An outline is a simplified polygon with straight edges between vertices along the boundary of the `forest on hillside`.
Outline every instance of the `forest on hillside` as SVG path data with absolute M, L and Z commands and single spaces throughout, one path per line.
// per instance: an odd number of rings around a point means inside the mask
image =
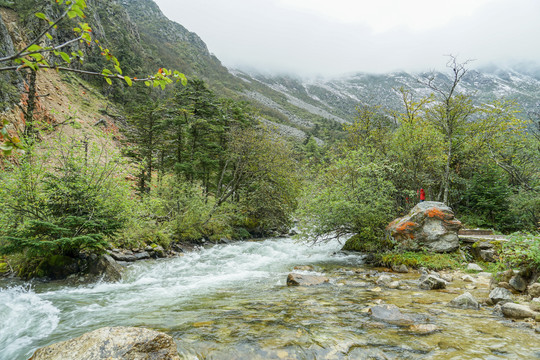
M 24 40 L 0 51 L 0 86 L 5 114 L 16 110 L 18 117 L 4 115 L 1 126 L 0 251 L 24 278 L 45 276 L 51 266 L 112 248 L 170 247 L 177 242 L 216 242 L 285 234 L 296 224 L 305 238 L 316 239 L 331 235 L 345 236 L 360 235 L 359 251 L 369 244 L 383 244 L 388 251 L 399 244 L 385 244 L 384 229 L 392 219 L 405 213 L 419 201 L 418 190 L 424 188 L 428 199 L 449 204 L 468 227 L 492 228 L 502 233 L 537 233 L 540 219 L 540 114 L 528 121 L 517 116 L 518 104 L 506 100 L 478 103 L 477 95 L 461 91 L 459 85 L 469 66 L 452 56 L 448 60 L 449 84 L 431 76 L 423 79 L 432 93 L 419 98 L 407 88 L 396 89 L 402 96 L 402 111 L 396 112 L 378 104 L 358 104 L 355 121 L 338 130 L 327 130 L 323 146 L 310 136 L 303 141 L 290 141 L 260 121 L 270 112 L 234 96 L 228 75 L 206 79 L 195 72 L 196 60 L 182 68 L 182 62 L 166 63 L 166 44 L 149 50 L 130 39 L 102 42 L 96 29 L 85 21 L 85 13 L 94 11 L 81 0 L 54 3 L 25 22 L 33 29 Z M 39 83 L 53 76 L 94 90 L 115 108 L 114 130 L 83 132 L 77 122 L 63 121 L 42 107 Z M 22 20 L 34 12 L 34 0 L 0 4 L 16 10 Z M 540 249 L 537 242 L 525 256 L 540 268 Z M 148 51 L 161 61 L 140 63 L 139 56 L 148 58 Z M 137 31 L 116 23 L 119 31 Z M 102 105 L 106 114 L 110 115 L 110 106 Z

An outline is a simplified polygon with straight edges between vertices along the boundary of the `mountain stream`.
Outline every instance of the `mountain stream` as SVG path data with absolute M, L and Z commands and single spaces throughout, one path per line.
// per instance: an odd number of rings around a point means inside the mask
M 457 279 L 444 291 L 423 291 L 415 283 L 419 274 L 387 273 L 404 284 L 398 289 L 379 287 L 374 283 L 382 271 L 363 266 L 363 256 L 338 253 L 341 246 L 336 240 L 314 246 L 287 238 L 251 241 L 209 247 L 174 258 L 138 262 L 128 265 L 123 280 L 117 283 L 100 283 L 75 287 L 59 283 L 30 283 L 0 282 L 0 360 L 28 359 L 37 348 L 78 336 L 103 326 L 133 326 L 150 328 L 166 332 L 176 340 L 181 358 L 188 359 L 529 359 L 540 358 L 540 336 L 531 329 L 492 314 L 492 308 L 486 307 L 479 310 L 463 310 L 446 307 L 447 302 L 464 292 L 465 284 Z M 435 324 L 441 330 L 427 335 L 420 335 L 405 328 L 386 324 L 373 320 L 367 311 L 370 306 L 381 302 L 396 305 L 405 313 L 415 317 L 419 323 Z M 328 284 L 310 287 L 286 287 L 286 276 L 298 265 L 312 265 L 314 269 L 305 273 L 323 275 L 331 279 Z M 488 286 L 480 284 L 471 292 L 479 299 L 487 297 Z

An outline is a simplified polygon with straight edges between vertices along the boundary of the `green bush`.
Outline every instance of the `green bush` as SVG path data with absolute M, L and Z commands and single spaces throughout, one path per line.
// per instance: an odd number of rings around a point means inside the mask
M 108 239 L 125 225 L 130 190 L 127 184 L 119 178 L 117 159 L 106 154 L 104 148 L 95 145 L 85 150 L 76 140 L 60 139 L 57 143 L 49 149 L 50 153 L 31 154 L 24 158 L 19 166 L 12 166 L 8 172 L 1 173 L 1 182 L 6 185 L 0 191 L 0 200 L 3 210 L 0 220 L 2 226 L 0 232 L 0 254 L 24 253 L 27 258 L 47 258 L 58 255 L 75 257 L 81 252 L 101 252 L 108 244 Z M 54 163 L 50 163 L 50 158 L 55 159 Z
M 508 267 L 517 268 L 531 268 L 540 271 L 540 236 L 529 234 L 517 234 L 517 233 L 510 236 L 509 241 L 503 243 L 500 255 L 500 262 L 501 262 Z

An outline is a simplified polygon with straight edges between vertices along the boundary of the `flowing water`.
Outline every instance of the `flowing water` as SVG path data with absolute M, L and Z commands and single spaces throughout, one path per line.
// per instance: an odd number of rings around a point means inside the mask
M 540 336 L 531 329 L 520 327 L 491 314 L 491 309 L 487 308 L 478 311 L 447 308 L 446 303 L 462 292 L 460 281 L 451 283 L 454 288 L 447 291 L 422 291 L 413 283 L 419 274 L 391 275 L 409 285 L 399 290 L 375 288 L 376 270 L 363 267 L 361 256 L 336 253 L 341 244 L 333 242 L 312 246 L 289 239 L 271 239 L 266 241 L 237 243 L 198 250 L 176 258 L 139 262 L 129 265 L 123 281 L 72 287 L 58 283 L 10 285 L 0 283 L 0 360 L 28 359 L 36 348 L 74 337 L 104 326 L 139 326 L 164 331 L 175 338 L 181 357 L 187 359 L 529 359 L 540 358 Z M 368 306 L 382 301 L 395 304 L 422 323 L 436 324 L 442 331 L 427 335 L 414 334 L 407 329 L 374 321 L 367 312 Z M 286 287 L 286 275 L 297 265 L 313 265 L 315 270 L 308 273 L 323 274 L 331 279 L 329 284 L 313 287 Z M 487 296 L 488 288 L 480 286 L 472 293 L 479 298 Z

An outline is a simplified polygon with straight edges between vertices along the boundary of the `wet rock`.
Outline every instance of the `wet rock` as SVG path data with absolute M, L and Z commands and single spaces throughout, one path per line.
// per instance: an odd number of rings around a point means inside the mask
M 166 256 L 166 255 L 165 251 L 163 247 L 159 245 L 158 245 L 154 247 L 153 246 L 154 253 L 156 257 L 161 258 L 165 258 Z
M 388 275 L 384 274 L 383 274 L 376 280 L 376 284 L 379 285 L 387 286 L 391 281 L 392 283 L 392 277 Z
M 493 307 L 492 314 L 496 316 L 503 316 L 502 309 L 502 305 L 500 304 L 498 304 Z
M 400 281 L 394 281 L 390 282 L 387 286 L 391 289 L 395 289 L 399 288 L 401 284 Z
M 526 291 L 528 283 L 527 282 L 523 277 L 518 274 L 514 276 L 510 279 L 509 284 L 514 289 L 520 292 Z
M 472 276 L 468 275 L 464 275 L 463 277 L 462 275 L 462 280 L 465 282 L 474 282 L 474 280 Z
M 429 274 L 431 275 L 424 275 L 420 278 L 419 282 L 419 286 L 421 289 L 428 290 L 445 289 L 447 284 L 447 282 L 439 277 L 435 275 Z
M 149 259 L 150 258 L 150 254 L 148 252 L 144 251 L 143 252 L 139 252 L 134 254 L 137 260 Z
M 107 359 L 142 359 L 165 360 L 179 360 L 176 344 L 171 336 L 163 333 L 143 328 L 125 327 L 106 327 L 85 334 L 80 337 L 50 345 L 46 347 L 38 349 L 31 358 L 31 360 L 45 360 L 56 359 L 85 360 L 90 359 L 94 360 Z
M 535 328 L 535 332 L 540 334 L 540 326 L 538 326 Z
M 314 269 L 314 267 L 310 265 L 302 265 L 300 266 L 296 266 L 295 265 L 294 270 L 307 271 L 313 271 Z
M 480 306 L 478 302 L 473 295 L 468 292 L 465 293 L 453 299 L 448 305 L 452 307 L 462 308 L 469 309 L 479 309 Z
M 420 203 L 413 208 L 408 215 L 397 219 L 390 223 L 386 229 L 387 234 L 396 240 L 404 250 L 408 250 L 417 251 L 424 248 L 432 252 L 448 252 L 456 250 L 459 246 L 458 232 L 461 227 L 461 222 L 456 219 L 450 207 L 441 202 L 431 202 L 429 201 Z
M 382 321 L 393 325 L 404 326 L 409 326 L 413 324 L 413 319 L 407 315 L 403 314 L 397 306 L 392 304 L 384 304 L 382 305 L 372 306 L 368 311 L 372 318 L 378 321 Z
M 442 273 L 441 272 L 438 276 L 442 279 L 448 283 L 452 282 L 454 279 L 452 275 L 450 274 Z
M 529 307 L 530 306 L 525 305 L 508 302 L 502 305 L 501 310 L 505 317 L 514 318 L 516 319 L 533 318 L 538 314 Z
M 540 297 L 540 283 L 534 283 L 528 287 L 528 293 L 531 297 L 536 298 Z
M 493 304 L 497 304 L 501 303 L 502 304 L 513 301 L 513 296 L 511 292 L 507 289 L 501 287 L 497 287 L 490 292 L 489 297 Z
M 132 262 L 137 261 L 137 259 L 131 252 L 129 253 L 125 253 L 118 251 L 112 250 L 114 251 L 110 251 L 109 254 L 113 259 L 117 261 L 128 262 Z
M 428 335 L 436 332 L 441 331 L 439 327 L 433 324 L 414 324 L 416 325 L 412 325 L 409 327 L 409 331 L 420 335 Z
M 123 268 L 109 255 L 103 255 L 96 261 L 92 261 L 89 265 L 88 271 L 90 275 L 101 277 L 105 281 L 116 282 L 121 280 L 122 276 Z
M 329 282 L 329 279 L 327 277 L 314 275 L 307 275 L 295 273 L 290 273 L 287 278 L 287 286 L 311 286 L 324 284 Z
M 514 271 L 511 269 L 501 272 L 498 272 L 494 278 L 495 281 L 498 282 L 507 282 L 507 284 L 514 275 Z
M 477 271 L 479 272 L 483 271 L 482 267 L 481 267 L 478 265 L 474 263 L 469 263 L 467 267 L 467 270 L 473 271 Z
M 531 309 L 535 311 L 540 312 L 540 297 L 537 297 L 532 299 L 530 305 Z
M 402 265 L 396 265 L 392 266 L 392 270 L 395 272 L 400 273 L 408 273 L 409 271 L 408 267 L 404 264 L 400 264 Z

